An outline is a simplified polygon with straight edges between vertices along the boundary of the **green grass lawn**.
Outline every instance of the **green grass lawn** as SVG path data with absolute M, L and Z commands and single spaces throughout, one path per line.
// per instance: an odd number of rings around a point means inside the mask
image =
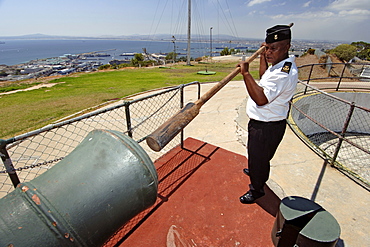
M 210 82 L 219 81 L 235 69 L 235 63 L 226 63 L 198 64 L 194 62 L 194 66 L 176 65 L 170 68 L 151 68 L 129 69 L 110 71 L 102 71 L 90 73 L 81 73 L 49 81 L 49 83 L 59 83 L 51 88 L 43 88 L 6 95 L 0 95 L 0 107 L 1 111 L 0 118 L 1 123 L 0 128 L 0 139 L 6 139 L 41 127 L 77 112 L 100 104 L 113 99 L 122 98 L 140 92 L 152 89 L 177 85 L 184 84 L 195 81 L 204 82 Z M 2 87 L 0 91 L 9 91 L 9 89 L 25 88 L 25 85 L 32 86 L 32 84 L 24 84 L 10 85 Z M 218 72 L 214 75 L 201 75 L 197 74 L 198 70 L 207 70 Z M 257 65 L 253 65 L 252 75 L 257 76 Z M 234 80 L 243 80 L 239 74 Z

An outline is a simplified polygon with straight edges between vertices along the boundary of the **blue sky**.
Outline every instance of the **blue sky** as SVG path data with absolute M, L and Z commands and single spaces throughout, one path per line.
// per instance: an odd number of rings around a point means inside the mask
M 174 35 L 186 32 L 187 12 L 187 0 L 0 0 L 0 36 L 25 35 L 39 33 L 53 35 L 86 36 L 123 35 L 144 34 L 153 37 L 158 34 L 167 34 Z M 276 24 L 287 24 L 294 21 L 293 39 L 361 41 L 370 42 L 370 0 L 192 0 L 192 34 L 198 33 L 208 35 L 211 27 L 216 39 L 218 34 L 227 34 L 245 38 L 256 38 L 263 39 L 266 29 Z

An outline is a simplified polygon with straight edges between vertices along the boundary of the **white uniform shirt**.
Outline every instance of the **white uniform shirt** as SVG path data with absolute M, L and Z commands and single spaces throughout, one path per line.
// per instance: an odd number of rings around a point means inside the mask
M 265 122 L 276 121 L 286 119 L 289 108 L 289 101 L 295 93 L 296 87 L 298 80 L 298 70 L 295 63 L 295 56 L 290 56 L 286 59 L 273 66 L 271 66 L 266 70 L 258 84 L 258 85 L 262 87 L 265 95 L 268 100 L 268 103 L 262 106 L 258 106 L 249 96 L 247 104 L 247 113 L 249 118 Z

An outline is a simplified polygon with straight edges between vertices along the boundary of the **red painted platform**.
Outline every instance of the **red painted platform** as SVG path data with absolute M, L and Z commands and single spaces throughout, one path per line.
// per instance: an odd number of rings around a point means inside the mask
M 239 197 L 248 190 L 249 177 L 243 174 L 242 169 L 246 167 L 247 159 L 243 156 L 197 140 L 190 138 L 184 141 L 184 148 L 177 147 L 155 162 L 159 178 L 158 198 L 154 206 L 141 213 L 126 224 L 115 234 L 105 246 L 127 247 L 136 246 L 144 247 L 163 246 L 179 247 L 186 246 L 272 246 L 271 233 L 280 202 L 279 198 L 270 190 L 266 188 L 267 195 L 258 200 L 256 204 L 244 205 L 239 202 Z

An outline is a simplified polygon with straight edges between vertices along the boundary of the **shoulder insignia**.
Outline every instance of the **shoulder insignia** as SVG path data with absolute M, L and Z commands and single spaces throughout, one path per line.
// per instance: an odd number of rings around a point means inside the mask
M 281 71 L 289 74 L 292 64 L 291 62 L 285 62 L 281 70 Z

